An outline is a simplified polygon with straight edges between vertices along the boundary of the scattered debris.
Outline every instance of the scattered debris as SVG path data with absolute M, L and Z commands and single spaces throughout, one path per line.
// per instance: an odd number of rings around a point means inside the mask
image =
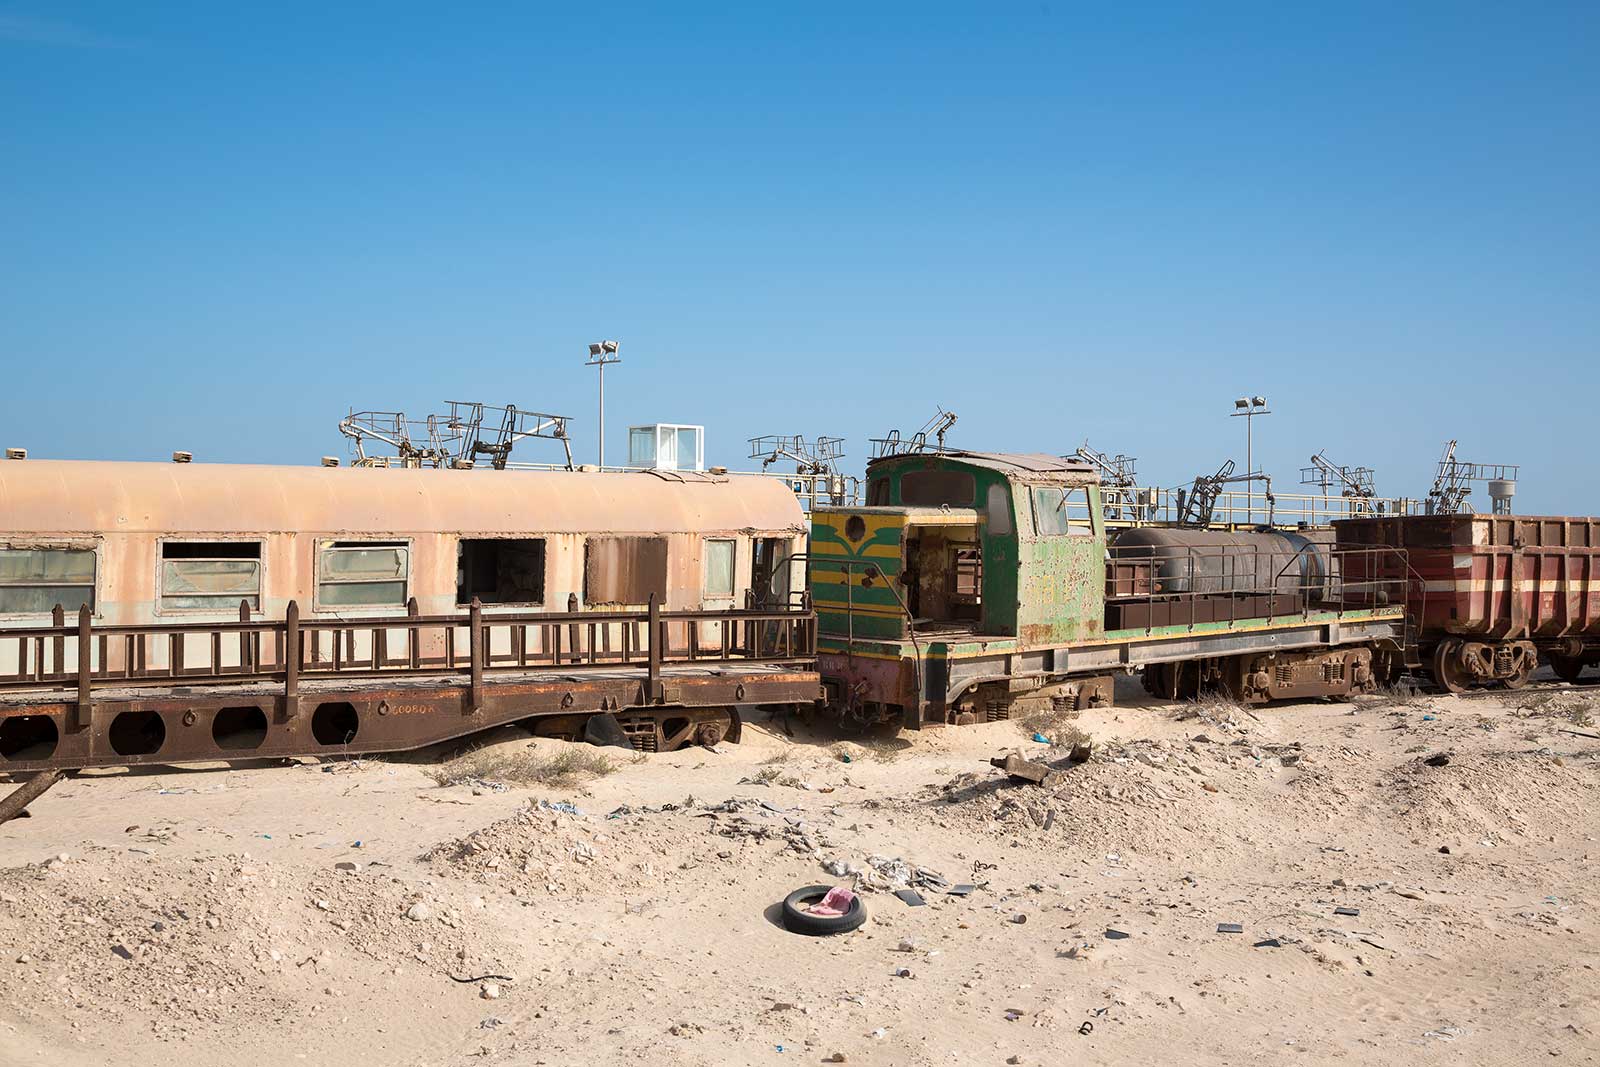
M 25 815 L 27 806 L 64 778 L 63 772 L 56 770 L 46 770 L 36 774 L 0 801 L 0 824 Z
M 1217 933 L 1240 934 L 1244 932 L 1243 924 L 1238 923 L 1225 922 L 1217 924 Z
M 1021 754 L 1013 752 L 1003 757 L 992 758 L 989 764 L 1004 771 L 1012 781 L 1035 784 L 1042 784 L 1050 773 L 1050 768 L 1042 763 L 1025 759 Z

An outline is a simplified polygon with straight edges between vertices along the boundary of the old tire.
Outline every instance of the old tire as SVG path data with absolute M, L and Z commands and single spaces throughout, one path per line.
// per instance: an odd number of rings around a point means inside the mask
M 796 890 L 786 897 L 782 906 L 782 918 L 785 928 L 794 933 L 811 936 L 822 936 L 843 933 L 857 929 L 866 921 L 866 911 L 859 895 L 855 897 L 845 915 L 835 917 L 815 915 L 803 910 L 820 900 L 834 887 L 829 885 L 813 885 Z

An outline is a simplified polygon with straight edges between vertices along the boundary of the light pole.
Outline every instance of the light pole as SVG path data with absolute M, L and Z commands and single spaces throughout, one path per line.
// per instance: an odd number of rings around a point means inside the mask
M 1232 413 L 1232 417 L 1245 417 L 1247 428 L 1247 469 L 1245 473 L 1247 481 L 1247 521 L 1253 524 L 1253 490 L 1255 475 L 1253 464 L 1253 418 L 1257 415 L 1264 415 L 1272 413 L 1266 408 L 1267 400 L 1262 396 L 1240 397 L 1234 401 L 1235 409 Z
M 585 365 L 598 367 L 599 383 L 599 433 L 598 442 L 599 468 L 604 469 L 604 443 L 605 439 L 604 404 L 604 369 L 606 365 L 620 362 L 618 341 L 610 340 L 588 344 L 589 357 Z

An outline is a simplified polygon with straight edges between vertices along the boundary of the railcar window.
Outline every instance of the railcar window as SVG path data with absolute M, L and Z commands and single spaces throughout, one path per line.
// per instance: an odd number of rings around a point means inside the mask
M 733 540 L 715 539 L 704 541 L 704 596 L 708 599 L 731 599 L 734 593 L 735 544 Z
M 409 546 L 403 543 L 381 542 L 324 542 L 319 550 L 317 596 L 319 606 L 326 608 L 351 607 L 402 607 L 406 606 L 409 571 Z
M 584 567 L 584 602 L 589 605 L 615 604 L 644 605 L 653 593 L 660 603 L 665 601 L 667 580 L 667 540 L 659 537 L 594 537 L 586 541 Z
M 55 548 L 0 548 L 0 613 L 48 614 L 59 603 L 68 614 L 76 613 L 84 604 L 94 608 L 95 576 L 95 553 L 89 549 Z
M 485 539 L 461 539 L 459 551 L 457 605 L 468 605 L 475 596 L 483 604 L 543 605 L 545 597 L 546 543 L 541 539 L 489 538 Z
M 956 470 L 918 470 L 905 472 L 901 478 L 901 499 L 905 506 L 931 506 L 948 505 L 954 507 L 974 507 L 976 486 L 974 475 L 969 472 Z
M 986 496 L 986 510 L 988 533 L 992 536 L 1010 536 L 1013 531 L 1011 505 L 1009 486 L 1003 483 L 996 483 L 989 486 Z
M 1039 486 L 1032 488 L 1031 493 L 1036 533 L 1040 536 L 1091 536 L 1088 492 L 1084 487 L 1070 488 Z
M 168 542 L 162 544 L 160 607 L 162 611 L 235 611 L 241 601 L 247 601 L 252 610 L 260 610 L 261 576 L 261 542 Z
M 889 491 L 890 487 L 888 478 L 877 478 L 869 481 L 867 493 L 867 506 L 884 506 L 889 504 L 890 496 Z

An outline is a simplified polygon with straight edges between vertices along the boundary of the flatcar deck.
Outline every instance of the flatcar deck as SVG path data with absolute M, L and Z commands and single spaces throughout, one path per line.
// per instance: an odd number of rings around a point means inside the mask
M 13 771 L 339 753 L 370 754 L 413 749 L 512 722 L 525 722 L 542 735 L 578 738 L 593 714 L 612 715 L 635 748 L 652 751 L 739 737 L 740 708 L 813 703 L 820 695 L 811 611 L 658 612 L 653 606 L 646 612 L 485 615 L 367 619 L 301 624 L 293 610 L 285 621 L 101 628 L 0 631 L 0 652 L 7 640 L 34 649 L 31 657 L 12 651 L 19 670 L 0 679 L 0 770 Z M 193 645 L 212 654 L 198 665 L 185 662 L 181 649 Z

